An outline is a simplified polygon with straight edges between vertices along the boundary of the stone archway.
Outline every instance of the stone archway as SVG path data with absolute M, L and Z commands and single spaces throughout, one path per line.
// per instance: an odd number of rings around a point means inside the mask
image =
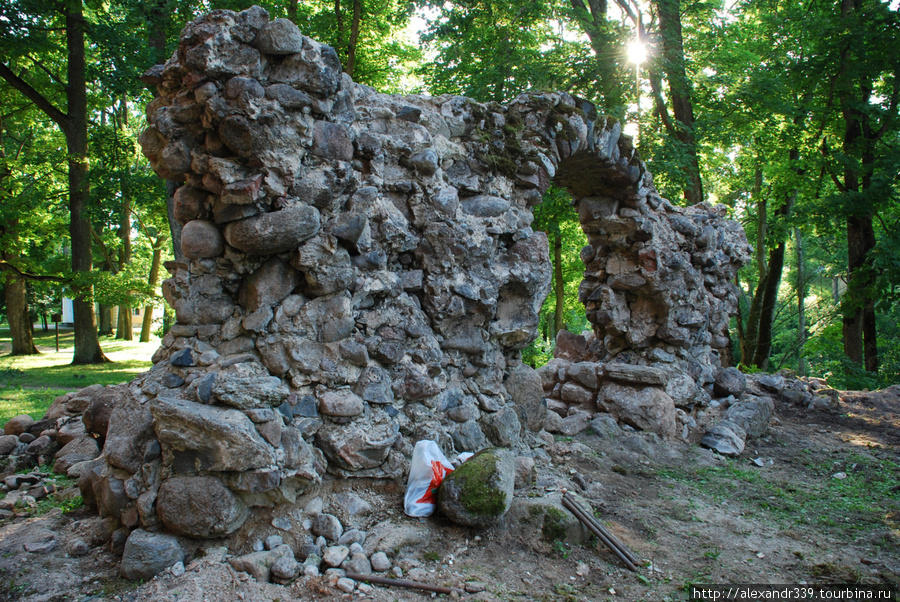
M 615 121 L 599 116 L 591 104 L 561 93 L 521 96 L 508 105 L 480 104 L 463 97 L 388 96 L 352 82 L 340 69 L 334 50 L 305 37 L 287 20 L 270 21 L 262 8 L 214 12 L 186 26 L 176 56 L 145 76 L 161 93 L 146 109 L 150 125 L 140 140 L 158 174 L 182 183 L 175 196 L 175 217 L 184 224 L 182 246 L 186 259 L 169 263 L 164 292 L 178 319 L 154 357 L 154 369 L 130 385 L 131 399 L 113 412 L 104 454 L 82 480 L 85 497 L 129 526 L 159 527 L 190 537 L 215 537 L 238 529 L 253 507 L 289 502 L 324 476 L 390 478 L 402 475 L 414 441 L 429 437 L 448 450 L 469 451 L 492 445 L 523 448 L 548 419 L 541 376 L 520 361 L 520 350 L 536 337 L 537 314 L 550 286 L 547 237 L 531 229 L 532 210 L 552 180 L 572 190 L 591 244 L 584 252 L 588 274 L 581 290 L 596 336 L 586 347 L 594 381 L 634 382 L 636 372 L 595 363 L 616 359 L 636 364 L 654 363 L 670 344 L 684 351 L 672 355 L 674 369 L 696 366 L 700 383 L 717 362 L 712 347 L 735 300 L 729 280 L 748 253 L 741 229 L 710 208 L 677 209 L 658 197 L 649 174 Z M 683 306 L 701 312 L 707 323 L 680 315 Z M 190 508 L 214 509 L 205 516 Z

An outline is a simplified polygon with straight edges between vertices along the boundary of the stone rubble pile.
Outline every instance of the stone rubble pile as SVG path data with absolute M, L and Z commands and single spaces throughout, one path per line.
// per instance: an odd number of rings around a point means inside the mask
M 695 402 L 714 379 L 735 299 L 732 275 L 750 256 L 741 227 L 714 207 L 677 208 L 658 196 L 650 175 L 617 121 L 565 93 L 523 94 L 508 105 L 481 104 L 459 96 L 388 96 L 354 82 L 342 72 L 334 50 L 306 37 L 291 23 L 253 7 L 242 12 L 214 11 L 185 26 L 176 55 L 144 76 L 160 93 L 146 108 L 149 125 L 140 141 L 157 174 L 180 183 L 174 199 L 185 259 L 169 263 L 164 292 L 178 319 L 154 356 L 152 371 L 116 389 L 84 415 L 84 426 L 104 451 L 97 460 L 87 448 L 78 470 L 84 500 L 129 529 L 158 530 L 202 540 L 234 533 L 257 509 L 294 501 L 328 474 L 340 477 L 398 478 L 403 475 L 415 441 L 431 438 L 449 452 L 527 447 L 547 424 L 602 409 L 620 422 L 667 436 L 677 435 L 689 420 L 676 409 Z M 590 244 L 581 252 L 587 269 L 580 293 L 594 330 L 589 337 L 572 336 L 567 363 L 537 372 L 521 362 L 521 350 L 535 338 L 539 310 L 550 287 L 547 236 L 531 229 L 532 211 L 552 181 L 570 190 Z

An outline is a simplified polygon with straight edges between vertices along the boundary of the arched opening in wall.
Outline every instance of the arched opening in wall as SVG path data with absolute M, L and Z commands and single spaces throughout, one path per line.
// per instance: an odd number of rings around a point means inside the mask
M 523 350 L 523 361 L 536 368 L 544 365 L 553 357 L 558 330 L 565 330 L 577 334 L 591 327 L 586 317 L 585 307 L 578 297 L 578 292 L 585 268 L 580 252 L 588 243 L 580 224 L 577 211 L 573 205 L 572 195 L 564 188 L 553 186 L 544 194 L 542 203 L 535 208 L 532 228 L 547 235 L 552 266 L 552 283 L 550 291 L 540 311 L 539 318 L 538 336 L 533 343 Z

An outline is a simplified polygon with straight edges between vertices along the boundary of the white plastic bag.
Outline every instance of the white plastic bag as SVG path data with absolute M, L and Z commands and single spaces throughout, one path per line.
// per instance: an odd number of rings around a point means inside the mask
M 435 441 L 428 440 L 421 440 L 416 443 L 411 461 L 410 470 L 404 503 L 406 514 L 413 517 L 423 517 L 432 515 L 436 506 L 436 493 L 445 476 L 453 471 L 453 466 L 442 453 Z

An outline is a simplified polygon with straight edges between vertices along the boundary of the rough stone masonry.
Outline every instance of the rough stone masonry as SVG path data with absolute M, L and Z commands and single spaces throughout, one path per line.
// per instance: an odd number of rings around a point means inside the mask
M 548 420 L 547 396 L 560 415 L 606 411 L 623 423 L 669 436 L 676 434 L 676 405 L 688 407 L 714 379 L 736 299 L 732 276 L 750 255 L 743 231 L 717 207 L 676 208 L 661 197 L 618 121 L 600 115 L 593 105 L 564 93 L 522 95 L 507 105 L 483 104 L 458 96 L 393 96 L 381 94 L 344 76 L 334 50 L 302 35 L 295 25 L 255 7 L 242 12 L 214 11 L 184 28 L 176 55 L 144 77 L 160 91 L 147 108 L 148 127 L 140 139 L 158 175 L 180 182 L 174 201 L 185 259 L 168 263 L 164 294 L 178 317 L 153 358 L 154 368 L 128 385 L 109 417 L 102 456 L 84 470 L 80 484 L 86 499 L 130 528 L 159 529 L 199 539 L 234 533 L 256 507 L 292 501 L 324 476 L 394 478 L 403 474 L 415 440 L 434 439 L 447 451 L 475 451 L 490 445 L 524 449 Z M 536 337 L 539 310 L 550 286 L 547 237 L 531 229 L 532 211 L 553 181 L 571 192 L 590 244 L 581 253 L 586 269 L 580 293 L 594 334 L 568 341 L 568 364 L 537 372 L 521 362 L 521 350 Z

